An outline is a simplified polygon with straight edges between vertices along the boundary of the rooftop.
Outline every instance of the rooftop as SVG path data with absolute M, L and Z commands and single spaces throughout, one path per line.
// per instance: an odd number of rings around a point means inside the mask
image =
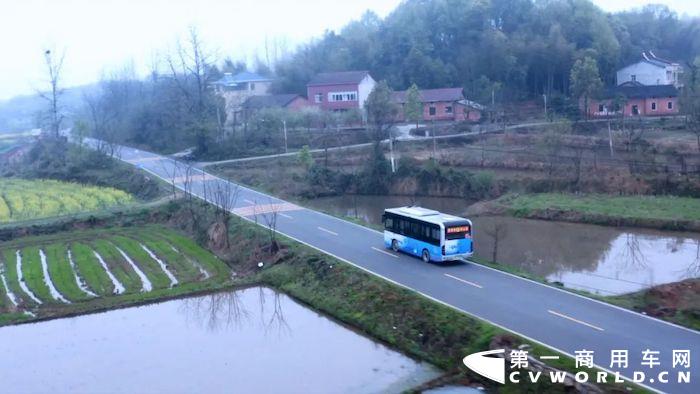
M 272 81 L 272 79 L 255 73 L 245 71 L 234 75 L 230 73 L 224 73 L 223 77 L 213 83 L 215 84 L 225 86 L 235 86 L 240 83 L 255 82 L 267 82 Z
M 419 219 L 425 222 L 438 224 L 442 223 L 457 222 L 463 222 L 469 220 L 464 218 L 421 207 L 415 206 L 404 206 L 406 207 L 390 208 L 384 210 L 387 212 Z
M 308 82 L 307 86 L 329 85 L 342 84 L 359 84 L 365 77 L 369 75 L 369 71 L 344 71 L 340 72 L 334 72 L 320 73 L 315 76 Z
M 656 56 L 653 51 L 649 50 L 641 53 L 641 59 L 636 62 L 624 67 L 625 68 L 630 66 L 636 64 L 643 62 L 662 68 L 666 68 L 668 66 L 678 66 L 678 63 Z
M 421 98 L 421 102 L 439 102 L 448 101 L 450 102 L 464 100 L 463 89 L 461 88 L 442 88 L 438 89 L 427 89 L 419 90 L 419 94 Z M 393 96 L 395 101 L 402 104 L 407 102 L 407 91 L 396 91 Z
M 655 98 L 656 97 L 678 97 L 678 89 L 673 85 L 643 85 L 639 84 L 625 83 L 625 84 L 609 89 L 603 93 L 603 98 L 612 98 L 618 95 L 622 95 L 629 99 Z
M 275 107 L 284 107 L 291 103 L 292 101 L 301 96 L 297 94 L 274 94 L 276 95 L 253 96 L 249 97 L 242 105 L 243 108 L 248 109 L 259 109 Z

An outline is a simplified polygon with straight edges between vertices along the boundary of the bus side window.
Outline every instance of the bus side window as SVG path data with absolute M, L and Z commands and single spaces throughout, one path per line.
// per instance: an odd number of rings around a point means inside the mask
M 398 224 L 397 229 L 398 227 L 398 232 L 402 235 L 407 235 L 407 228 L 408 223 L 406 220 L 402 219 L 398 219 Z
M 393 230 L 393 218 L 389 217 L 385 217 L 384 219 L 385 229 L 388 230 Z
M 435 243 L 439 244 L 440 242 L 440 229 L 439 227 L 437 228 L 433 228 L 432 231 L 432 238 Z

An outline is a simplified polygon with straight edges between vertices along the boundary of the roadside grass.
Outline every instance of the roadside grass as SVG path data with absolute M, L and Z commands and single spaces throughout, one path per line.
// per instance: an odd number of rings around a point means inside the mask
M 69 245 L 78 274 L 85 282 L 88 287 L 96 294 L 100 296 L 107 296 L 112 295 L 115 289 L 110 279 L 97 260 L 93 253 L 93 249 L 88 245 L 81 242 L 76 242 Z
M 692 278 L 678 283 L 668 284 L 627 294 L 605 297 L 606 301 L 625 308 L 649 314 L 646 310 L 658 311 L 662 314 L 659 318 L 696 330 L 700 331 L 700 288 L 700 278 Z
M 136 240 L 122 235 L 116 235 L 110 238 L 112 244 L 122 249 L 140 268 L 146 275 L 151 282 L 154 288 L 164 289 L 170 287 L 170 280 L 157 263 L 144 251 Z M 141 239 L 142 232 L 138 232 L 139 239 Z M 119 256 L 123 261 L 123 256 Z
M 44 282 L 44 277 L 38 247 L 33 246 L 22 249 L 21 253 L 22 259 L 22 272 L 24 281 L 30 290 L 43 302 L 49 302 L 53 300 L 48 287 Z
M 1 313 L 9 311 L 9 307 L 11 303 L 7 294 L 7 288 L 6 290 L 3 283 L 1 279 L 0 282 L 0 313 Z M 0 258 L 0 272 L 4 275 L 2 258 Z
M 65 297 L 72 302 L 81 301 L 91 298 L 81 290 L 76 283 L 73 271 L 68 260 L 68 250 L 65 244 L 56 243 L 43 247 L 47 258 L 49 273 L 57 290 Z
M 110 271 L 125 288 L 125 293 L 133 293 L 141 291 L 143 285 L 140 278 L 130 265 L 124 259 L 109 241 L 102 239 L 98 239 L 89 243 L 93 248 L 104 260 Z
M 527 216 L 536 211 L 551 209 L 576 212 L 586 214 L 604 215 L 612 217 L 666 220 L 700 220 L 700 199 L 686 197 L 664 196 L 614 196 L 597 194 L 579 195 L 560 193 L 542 193 L 538 194 L 524 194 L 504 196 L 496 201 L 508 207 L 515 216 Z

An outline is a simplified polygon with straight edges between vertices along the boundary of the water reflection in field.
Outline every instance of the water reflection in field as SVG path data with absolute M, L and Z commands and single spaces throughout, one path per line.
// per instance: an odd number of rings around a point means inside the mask
M 636 229 L 626 229 L 582 224 L 520 219 L 509 217 L 472 217 L 475 227 L 475 248 L 478 256 L 503 263 L 520 268 L 549 280 L 561 282 L 568 287 L 585 290 L 604 295 L 627 293 L 656 285 L 700 276 L 700 234 Z M 454 198 L 378 196 L 344 196 L 308 200 L 307 205 L 336 214 L 359 218 L 369 223 L 380 224 L 383 208 L 415 204 L 458 215 L 463 214 L 471 202 Z
M 51 393 L 60 392 L 83 393 L 108 392 L 112 393 L 269 392 L 331 393 L 336 392 L 400 392 L 437 376 L 438 371 L 432 366 L 417 362 L 304 307 L 284 295 L 265 288 L 251 288 L 246 290 L 222 293 L 33 324 L 0 328 L 0 363 L 0 379 L 4 388 L 23 393 Z

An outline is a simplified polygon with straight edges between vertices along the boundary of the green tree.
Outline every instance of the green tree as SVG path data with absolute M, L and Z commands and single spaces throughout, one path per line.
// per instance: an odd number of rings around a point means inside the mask
M 298 152 L 297 157 L 298 162 L 308 171 L 312 166 L 314 164 L 314 160 L 312 156 L 308 145 L 304 145 L 300 151 Z
M 416 131 L 418 128 L 418 123 L 422 120 L 423 116 L 423 104 L 421 99 L 419 90 L 416 84 L 412 84 L 410 88 L 406 91 L 406 102 L 404 108 L 404 113 L 407 120 L 414 122 L 416 126 Z
M 365 103 L 369 123 L 372 127 L 374 138 L 377 143 L 383 139 L 387 134 L 396 121 L 398 111 L 398 107 L 392 98 L 393 92 L 386 81 L 381 81 L 376 84 Z
M 596 60 L 587 56 L 582 59 L 577 60 L 572 68 L 570 75 L 571 87 L 572 95 L 576 98 L 584 100 L 584 107 L 586 118 L 588 118 L 589 108 L 589 101 L 590 97 L 599 91 L 602 87 L 602 82 L 600 78 L 598 67 Z
M 386 81 L 381 81 L 375 85 L 365 104 L 369 122 L 374 132 L 375 148 L 376 153 L 380 148 L 380 143 L 384 136 L 388 136 L 389 141 L 391 170 L 392 174 L 396 170 L 393 145 L 393 137 L 391 134 L 391 130 L 397 118 L 399 108 L 393 99 L 393 92 Z

